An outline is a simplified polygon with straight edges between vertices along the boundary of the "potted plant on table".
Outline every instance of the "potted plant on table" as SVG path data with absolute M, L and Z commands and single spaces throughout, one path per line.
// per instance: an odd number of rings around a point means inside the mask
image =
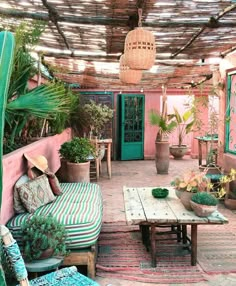
M 175 159 L 182 159 L 185 154 L 186 154 L 188 150 L 188 146 L 183 144 L 183 141 L 186 135 L 192 131 L 194 127 L 195 121 L 192 110 L 190 109 L 187 110 L 181 115 L 178 110 L 174 107 L 174 114 L 171 114 L 170 117 L 175 119 L 176 121 L 177 130 L 178 138 L 178 144 L 176 145 L 171 145 L 170 148 L 170 153 L 174 158 Z
M 218 200 L 216 200 L 218 199 L 208 192 L 198 192 L 193 195 L 190 201 L 191 206 L 195 214 L 200 217 L 206 217 L 212 214 L 217 208 Z
M 156 138 L 155 142 L 156 152 L 155 157 L 156 169 L 158 174 L 166 174 L 168 173 L 169 165 L 169 140 L 168 136 L 176 127 L 176 121 L 175 121 L 171 118 L 164 112 L 160 113 L 159 111 L 151 109 L 149 113 L 149 120 L 151 125 L 159 127 Z
M 66 182 L 90 182 L 90 162 L 91 158 L 96 158 L 96 149 L 95 147 L 88 138 L 75 137 L 70 141 L 64 142 L 61 146 L 59 151 L 60 157 L 66 161 L 66 171 L 67 175 Z
M 175 177 L 171 184 L 175 188 L 177 197 L 179 198 L 184 206 L 187 210 L 192 210 L 191 204 L 190 203 L 191 197 L 192 197 L 194 193 L 206 191 L 208 186 L 208 180 L 206 177 L 204 172 L 199 172 L 191 171 L 181 176 L 179 176 Z
M 23 223 L 21 227 L 22 232 L 23 252 L 24 257 L 26 261 L 30 261 L 40 259 L 45 259 L 57 255 L 63 256 L 68 253 L 65 242 L 66 238 L 66 232 L 65 227 L 61 224 L 54 218 L 50 215 L 45 216 L 41 215 L 34 215 Z

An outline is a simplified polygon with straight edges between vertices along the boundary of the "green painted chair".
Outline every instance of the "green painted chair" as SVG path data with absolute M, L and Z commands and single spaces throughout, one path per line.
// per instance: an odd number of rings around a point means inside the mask
M 3 243 L 3 247 L 5 251 L 9 261 L 15 273 L 16 278 L 20 286 L 63 286 L 67 285 L 68 286 L 72 285 L 89 286 L 99 286 L 99 284 L 87 277 L 83 275 L 78 272 L 76 267 L 74 266 L 63 268 L 59 270 L 50 273 L 43 276 L 41 276 L 29 281 L 27 272 L 24 261 L 17 243 L 13 238 L 7 227 L 1 225 L 0 232 L 0 236 Z

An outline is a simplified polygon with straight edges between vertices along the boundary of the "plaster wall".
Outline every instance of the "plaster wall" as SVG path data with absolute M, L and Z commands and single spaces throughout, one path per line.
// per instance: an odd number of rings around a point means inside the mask
M 58 151 L 62 143 L 66 141 L 69 141 L 72 135 L 71 129 L 67 129 L 60 134 L 44 138 L 40 140 L 21 148 L 14 151 L 8 154 L 3 156 L 3 183 L 2 204 L 0 212 L 0 218 L 1 224 L 5 224 L 14 214 L 13 205 L 13 191 L 14 185 L 19 178 L 27 171 L 27 164 L 26 160 L 23 155 L 25 153 L 32 156 L 41 155 L 45 156 L 47 158 L 49 167 L 51 171 L 55 172 L 59 169 L 60 165 L 60 160 Z

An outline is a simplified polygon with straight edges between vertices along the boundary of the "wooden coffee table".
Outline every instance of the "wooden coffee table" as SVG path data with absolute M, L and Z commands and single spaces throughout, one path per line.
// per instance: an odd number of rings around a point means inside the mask
M 123 192 L 124 193 L 125 209 L 127 224 L 132 225 L 139 225 L 142 232 L 143 241 L 150 240 L 151 245 L 151 257 L 152 267 L 156 267 L 156 227 L 160 225 L 180 225 L 186 234 L 186 228 L 189 224 L 191 227 L 191 265 L 196 265 L 197 259 L 197 235 L 198 225 L 223 224 L 228 223 L 228 220 L 220 213 L 216 211 L 210 216 L 203 218 L 196 216 L 193 211 L 187 211 L 176 196 L 173 188 L 167 187 L 169 190 L 169 196 L 164 199 L 157 199 L 153 197 L 151 191 L 154 187 L 136 188 L 132 188 L 124 187 Z

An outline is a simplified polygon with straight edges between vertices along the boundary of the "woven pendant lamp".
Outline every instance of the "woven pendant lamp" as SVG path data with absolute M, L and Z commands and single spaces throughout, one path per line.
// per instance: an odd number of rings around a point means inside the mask
M 132 69 L 140 69 L 145 70 L 150 69 L 153 65 L 155 61 L 156 51 L 155 40 L 154 36 L 151 31 L 144 30 L 141 26 L 141 21 L 142 9 L 139 8 L 138 11 L 139 17 L 139 21 L 138 28 L 129 32 L 126 37 L 124 51 L 126 64 Z
M 124 83 L 135 84 L 139 83 L 142 77 L 142 70 L 134 70 L 129 68 L 129 66 L 127 66 L 125 60 L 124 56 L 123 54 L 120 58 L 120 69 L 119 76 L 120 80 Z

